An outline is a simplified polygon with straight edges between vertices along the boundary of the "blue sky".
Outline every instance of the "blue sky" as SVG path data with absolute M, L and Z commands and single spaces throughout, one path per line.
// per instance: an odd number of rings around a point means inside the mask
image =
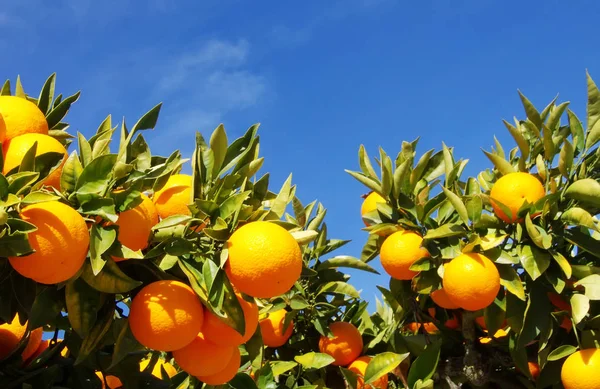
M 560 92 L 560 101 L 572 100 L 572 110 L 585 118 L 585 69 L 600 81 L 600 55 L 595 44 L 600 4 L 592 0 L 570 2 L 548 1 L 432 0 L 404 2 L 392 0 L 332 0 L 293 2 L 224 0 L 194 1 L 78 1 L 4 0 L 0 12 L 0 77 L 14 79 L 20 73 L 26 90 L 36 94 L 47 76 L 57 71 L 57 88 L 66 95 L 82 89 L 82 96 L 67 117 L 72 129 L 90 135 L 109 112 L 118 121 L 124 115 L 130 124 L 159 101 L 165 102 L 157 129 L 146 136 L 154 153 L 166 155 L 178 147 L 188 157 L 191 153 L 196 129 L 207 136 L 222 121 L 231 139 L 240 136 L 252 123 L 261 122 L 261 154 L 267 159 L 262 170 L 271 172 L 273 189 L 278 188 L 290 172 L 304 204 L 318 198 L 328 209 L 328 225 L 331 236 L 354 241 L 338 253 L 358 256 L 366 237 L 359 213 L 364 188 L 345 173 L 344 169 L 358 170 L 357 149 L 363 143 L 371 155 L 376 155 L 381 144 L 391 156 L 398 152 L 402 141 L 421 137 L 419 152 L 441 147 L 442 140 L 455 148 L 456 156 L 470 159 L 468 174 L 490 165 L 479 148 L 490 148 L 495 133 L 507 148 L 514 147 L 500 120 L 524 115 L 516 90 L 521 89 L 540 109 Z M 388 277 L 353 273 L 353 282 L 369 300 L 377 294 L 376 284 L 387 285 Z M 373 265 L 381 270 L 377 259 Z

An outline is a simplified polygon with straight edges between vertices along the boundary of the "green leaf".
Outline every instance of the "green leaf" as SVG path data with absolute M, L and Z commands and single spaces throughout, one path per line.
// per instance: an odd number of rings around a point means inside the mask
M 590 307 L 590 300 L 587 296 L 580 294 L 575 294 L 571 296 L 570 302 L 572 309 L 572 317 L 575 325 L 579 324 L 585 317 L 589 311 Z
M 466 234 L 466 230 L 463 226 L 458 224 L 449 223 L 441 226 L 435 229 L 428 230 L 426 234 L 423 239 L 425 240 L 429 240 L 445 238 L 464 235 Z
M 5 96 L 9 96 L 11 95 L 11 91 L 10 80 L 7 79 L 3 85 L 3 86 L 0 92 L 0 95 Z
M 15 96 L 20 97 L 25 99 L 27 98 L 27 94 L 25 92 L 20 79 L 20 75 L 17 76 L 15 91 Z
M 597 257 L 600 257 L 600 242 L 592 237 L 576 229 L 567 229 L 563 231 L 563 235 L 566 240 L 591 254 Z
M 302 246 L 314 241 L 319 235 L 320 234 L 316 231 L 312 230 L 305 230 L 301 231 L 295 231 L 291 232 L 291 234 L 298 243 L 298 244 Z
M 364 175 L 365 175 L 371 178 L 377 179 L 377 175 L 374 169 L 373 168 L 366 150 L 364 146 L 364 145 L 361 144 L 359 148 L 359 164 Z
M 555 149 L 552 136 L 552 129 L 544 125 L 543 128 L 543 137 L 544 153 L 544 157 L 547 162 L 551 163 L 554 157 L 555 153 Z
M 410 388 L 412 388 L 418 380 L 427 380 L 434 376 L 438 364 L 440 355 L 440 351 L 442 342 L 439 340 L 426 346 L 426 348 L 416 359 L 411 365 L 408 375 L 408 379 L 407 380 Z
M 98 319 L 83 341 L 75 362 L 74 365 L 78 365 L 81 363 L 95 350 L 111 327 L 114 319 L 114 310 L 115 302 L 112 300 L 107 300 L 107 302 L 98 313 Z
M 596 207 L 600 207 L 600 184 L 594 179 L 590 178 L 586 178 L 577 181 L 572 184 L 566 189 L 565 193 L 565 197 L 573 199 L 587 203 Z M 598 126 L 600 129 L 600 122 Z
M 521 153 L 522 160 L 527 160 L 530 152 L 529 148 L 529 144 L 520 131 L 520 130 L 515 127 L 509 123 L 504 119 L 503 122 L 509 131 L 513 138 L 517 144 Z
M 76 186 L 79 177 L 83 171 L 83 167 L 77 155 L 76 151 L 73 151 L 69 156 L 66 161 L 63 167 L 61 175 L 60 187 L 63 192 L 70 192 L 74 190 Z
M 556 361 L 566 357 L 572 354 L 577 351 L 577 348 L 571 345 L 561 345 L 555 349 L 547 356 L 547 360 L 550 361 Z
M 552 307 L 548 298 L 545 290 L 537 285 L 533 285 L 529 294 L 522 327 L 518 339 L 518 347 L 523 348 L 551 326 L 551 315 Z
M 348 170 L 344 170 L 346 172 L 352 176 L 364 185 L 368 187 L 370 189 L 380 194 L 382 193 L 382 191 L 381 184 L 375 179 L 367 176 L 361 173 L 356 172 Z
M 66 284 L 65 292 L 66 306 L 68 314 L 68 319 L 73 329 L 81 338 L 85 338 L 96 322 L 97 313 L 102 305 L 104 296 L 93 289 L 83 280 L 78 278 Z
M 92 270 L 94 275 L 98 275 L 103 268 L 106 261 L 100 257 L 110 248 L 117 238 L 117 232 L 115 228 L 108 228 L 100 227 L 96 224 L 93 224 L 90 233 L 90 258 Z
M 410 177 L 410 184 L 412 189 L 414 189 L 419 181 L 420 181 L 430 160 L 434 150 L 430 150 L 423 154 L 412 171 Z
M 467 209 L 465 205 L 458 195 L 457 195 L 445 187 L 441 187 L 450 202 L 464 223 L 468 225 L 469 221 L 468 213 Z
M 391 352 L 385 352 L 380 354 L 379 354 L 372 358 L 367 367 L 364 376 L 364 382 L 368 384 L 372 383 L 378 379 L 392 372 L 395 368 L 399 366 L 402 361 L 408 357 L 410 353 L 399 354 Z
M 86 283 L 96 290 L 106 293 L 118 294 L 121 293 L 126 293 L 141 285 L 142 283 L 131 278 L 121 271 L 121 270 L 115 261 L 109 258 L 99 274 L 95 275 L 90 264 L 86 262 L 83 267 L 83 271 L 81 277 Z
M 30 328 L 38 328 L 49 323 L 52 324 L 55 318 L 60 315 L 62 307 L 62 297 L 60 292 L 57 288 L 45 286 L 42 290 L 36 297 L 31 308 L 31 312 L 28 319 Z
M 565 139 L 560 153 L 558 169 L 565 178 L 568 178 L 573 164 L 574 156 L 574 152 L 573 145 L 566 139 Z
M 517 297 L 521 300 L 525 301 L 526 299 L 524 288 L 521 280 L 518 274 L 515 269 L 511 266 L 507 265 L 497 265 L 498 270 L 500 275 L 500 281 L 501 285 L 505 287 L 508 291 Z
M 588 72 L 586 71 L 588 95 L 587 110 L 587 137 L 585 143 L 585 148 L 589 150 L 592 147 L 600 140 L 600 92 L 595 83 Z
M 210 140 L 210 147 L 213 152 L 214 163 L 213 164 L 213 177 L 217 177 L 220 171 L 227 152 L 228 141 L 226 133 L 223 124 L 219 124 L 212 134 Z
M 49 129 L 53 129 L 66 115 L 72 104 L 77 101 L 80 95 L 80 92 L 77 93 L 64 99 L 46 115 L 46 121 L 47 119 Z
M 47 114 L 52 106 L 52 102 L 54 98 L 55 86 L 56 73 L 52 73 L 45 82 L 39 94 L 37 103 L 38 107 L 42 112 L 45 116 Z
M 276 377 L 289 371 L 295 368 L 298 364 L 298 363 L 290 361 L 272 361 L 271 363 L 271 367 L 273 375 L 274 376 Z
M 110 369 L 118 365 L 122 361 L 131 353 L 144 350 L 146 348 L 139 343 L 133 335 L 130 328 L 128 320 L 123 326 L 120 331 L 114 346 L 114 348 L 112 356 L 111 365 L 108 369 Z
M 241 193 L 235 194 L 229 197 L 220 204 L 219 209 L 219 215 L 222 219 L 226 219 L 230 216 L 239 211 L 242 205 L 250 195 L 251 191 L 250 190 Z
M 525 245 L 519 247 L 518 253 L 520 261 L 524 268 L 533 280 L 535 280 L 541 276 L 548 268 L 550 264 L 550 255 L 546 252 L 540 250 L 534 247 Z
M 484 153 L 490 160 L 494 165 L 499 172 L 503 175 L 505 175 L 516 171 L 515 169 L 509 162 L 495 154 L 490 153 L 484 150 L 482 150 Z
M 394 198 L 399 198 L 401 193 L 408 194 L 407 186 L 407 173 L 408 175 L 410 165 L 408 160 L 403 162 L 395 169 L 393 179 L 393 194 Z
M 377 274 L 381 274 L 366 263 L 354 257 L 342 255 L 331 258 L 319 264 L 318 270 L 320 270 L 343 267 L 346 268 L 351 268 L 361 270 L 372 273 Z
M 78 193 L 85 194 L 91 193 L 98 194 L 106 192 L 108 187 L 112 170 L 117 160 L 115 154 L 107 154 L 99 157 L 90 162 L 83 170 L 77 181 L 76 189 Z
M 572 274 L 572 269 L 571 265 L 567 259 L 560 253 L 551 251 L 551 254 L 567 278 L 568 279 L 570 279 Z
M 88 199 L 82 198 L 81 206 L 78 210 L 80 213 L 88 215 L 96 215 L 115 223 L 118 219 L 115 208 L 114 201 L 112 198 L 106 198 L 96 197 L 96 195 L 92 195 L 95 196 Z
M 469 220 L 475 225 L 480 222 L 483 209 L 483 201 L 481 197 L 477 195 L 475 195 L 467 201 L 465 205 L 466 207 Z
M 390 157 L 384 152 L 382 148 L 380 148 L 380 155 L 382 163 L 381 164 L 381 187 L 382 193 L 386 198 L 390 194 L 393 184 L 392 162 Z
M 582 124 L 578 117 L 568 108 L 567 111 L 569 121 L 569 125 L 572 135 L 573 139 L 573 143 L 576 150 L 579 151 L 583 150 L 585 146 L 585 136 Z
M 598 230 L 598 229 L 591 214 L 587 211 L 581 208 L 577 207 L 573 207 L 565 211 L 561 216 L 561 220 L 569 225 L 583 226 L 594 230 Z
M 592 274 L 576 282 L 573 286 L 583 286 L 585 289 L 585 296 L 591 300 L 600 300 L 600 274 Z
M 542 127 L 543 122 L 538 110 L 535 108 L 529 99 L 522 94 L 520 90 L 518 92 L 527 116 L 527 117 L 538 129 Z
M 528 233 L 530 238 L 531 238 L 535 245 L 542 249 L 549 249 L 552 245 L 552 240 L 551 236 L 545 230 L 538 226 L 533 224 L 529 212 L 526 216 L 525 221 L 526 229 Z
M 34 252 L 30 245 L 27 234 L 19 232 L 14 233 L 5 235 L 0 240 L 0 256 L 3 257 L 23 256 Z
M 53 195 L 49 193 L 41 192 L 31 192 L 23 198 L 21 202 L 23 205 L 27 205 L 45 202 L 58 200 L 60 197 Z
M 276 197 L 273 201 L 269 209 L 276 214 L 280 219 L 285 212 L 285 210 L 290 201 L 290 197 L 292 185 L 291 186 L 292 179 L 292 175 L 290 174 L 282 186 L 281 189 Z
M 79 149 L 79 153 L 82 159 L 82 166 L 86 166 L 91 162 L 93 158 L 92 151 L 91 147 L 88 141 L 82 133 L 79 132 L 77 133 Z
M 320 369 L 326 367 L 336 360 L 331 356 L 327 354 L 321 353 L 310 352 L 305 354 L 295 356 L 294 360 L 302 365 L 303 367 L 308 368 Z
M 325 294 L 338 294 L 345 295 L 349 296 L 353 298 L 361 298 L 358 292 L 352 285 L 345 282 L 339 281 L 333 281 L 325 284 L 320 287 L 316 295 Z

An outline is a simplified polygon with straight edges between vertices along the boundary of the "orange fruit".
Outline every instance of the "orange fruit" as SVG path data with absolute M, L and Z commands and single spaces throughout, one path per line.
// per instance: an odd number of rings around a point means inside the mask
M 240 352 L 238 348 L 234 348 L 233 354 L 227 363 L 224 369 L 216 373 L 211 375 L 201 376 L 197 376 L 197 378 L 207 385 L 223 385 L 230 381 L 234 378 L 238 371 L 240 366 L 241 361 L 241 357 Z
M 432 322 L 428 322 L 421 324 L 422 323 L 412 322 L 404 326 L 405 330 L 409 331 L 414 334 L 418 332 L 422 325 L 424 329 L 428 334 L 435 334 L 439 332 L 439 330 L 436 325 Z
M 40 346 L 42 342 L 43 328 L 37 328 L 30 332 L 29 338 L 26 346 L 22 353 L 22 358 L 24 361 L 28 359 L 33 355 L 34 355 L 36 351 Z
M 338 321 L 331 323 L 329 327 L 334 337 L 320 336 L 319 347 L 320 352 L 331 356 L 336 360 L 331 364 L 339 366 L 346 366 L 356 359 L 362 353 L 363 345 L 362 336 L 356 327 L 351 323 Z
M 0 141 L 10 140 L 20 135 L 30 133 L 44 134 L 47 135 L 49 130 L 47 121 L 43 112 L 32 102 L 24 98 L 16 96 L 0 96 L 0 113 L 3 118 L 4 125 L 0 127 Z M 3 132 L 2 127 L 5 127 Z
M 538 381 L 537 380 L 541 371 L 540 368 L 539 364 L 538 364 L 535 362 L 529 361 L 528 364 L 528 368 L 531 375 L 534 381 Z
M 170 280 L 160 280 L 147 285 L 133 298 L 130 309 L 129 322 L 132 333 L 137 340 L 146 347 L 160 351 L 173 351 L 184 347 L 194 339 L 202 327 L 204 315 L 202 304 L 192 288 L 182 282 Z
M 191 195 L 192 187 L 192 176 L 181 174 L 172 174 L 169 178 L 164 187 L 154 193 L 153 200 L 159 215 L 163 219 L 175 215 L 192 215 L 188 205 L 192 203 Z
M 150 237 L 152 232 L 152 228 L 158 223 L 158 215 L 155 207 L 151 200 L 146 195 L 142 194 L 142 203 L 133 208 L 119 214 L 118 220 L 115 224 L 119 227 L 117 238 L 121 244 L 134 251 L 142 250 L 148 247 Z M 113 257 L 117 262 L 125 259 Z
M 121 381 L 118 377 L 111 375 L 107 375 L 105 378 L 101 372 L 97 371 L 96 374 L 101 381 L 102 383 L 102 389 L 113 389 L 122 388 L 123 386 L 122 382 Z
M 39 357 L 43 352 L 49 348 L 51 340 L 47 339 L 48 340 L 42 340 L 39 346 L 35 351 L 25 363 L 25 364 L 29 364 L 30 363 Z
M 290 322 L 285 332 L 283 331 L 286 312 L 285 308 L 277 311 L 269 313 L 267 317 L 261 320 L 259 323 L 261 330 L 262 337 L 264 345 L 274 348 L 279 347 L 285 344 L 291 336 L 293 332 L 294 322 Z
M 77 274 L 84 262 L 88 253 L 90 239 L 88 229 L 84 219 L 78 212 L 69 206 L 58 201 L 48 201 L 30 205 L 22 209 L 20 216 L 24 220 L 35 225 L 37 230 L 28 234 L 29 243 L 36 252 L 20 257 L 9 257 L 10 264 L 19 274 L 43 284 L 56 284 L 66 281 Z
M 398 231 L 387 237 L 383 243 L 380 250 L 380 257 L 381 263 L 385 271 L 392 277 L 399 280 L 411 280 L 418 272 L 410 270 L 410 266 L 419 259 L 429 256 L 428 252 L 425 248 L 421 247 L 423 240 L 419 234 L 411 231 Z
M 171 378 L 177 374 L 177 371 L 174 366 L 165 360 L 160 359 L 156 361 L 151 372 L 152 375 L 162 380 L 162 372 L 161 367 L 163 367 L 168 376 Z M 150 359 L 146 359 L 140 362 L 140 372 L 146 369 L 150 362 Z
M 2 115 L 0 111 L 0 142 L 4 142 L 5 141 L 6 131 L 6 125 Z
M 460 324 L 457 316 L 455 315 L 452 316 L 452 317 L 447 320 L 446 321 L 444 324 L 445 327 L 452 330 L 455 330 L 460 328 Z
M 199 376 L 203 376 L 215 374 L 223 370 L 232 356 L 237 346 L 228 346 L 218 345 L 208 340 L 201 331 L 192 342 L 183 348 L 173 352 L 174 359 L 180 367 L 190 375 Z
M 499 273 L 494 263 L 489 259 L 483 255 L 478 253 L 467 253 L 458 256 L 445 265 L 443 280 L 443 287 L 447 295 L 452 302 L 464 309 L 470 311 L 475 311 L 483 309 L 491 304 L 495 299 L 500 289 L 500 278 Z
M 365 385 L 364 380 L 364 376 L 368 365 L 372 358 L 368 356 L 361 356 L 353 361 L 348 367 L 348 371 L 349 370 L 353 372 L 357 375 L 357 384 L 356 389 L 388 389 L 388 378 L 387 374 L 379 378 L 370 384 Z
M 563 299 L 558 293 L 554 292 L 548 292 L 547 295 L 551 303 L 557 308 L 561 311 L 567 311 L 571 312 L 571 305 L 565 301 Z
M 3 170 L 3 174 L 7 175 L 12 170 L 20 166 L 25 155 L 35 142 L 37 142 L 36 157 L 49 152 L 54 152 L 63 154 L 63 158 L 60 166 L 55 169 L 43 180 L 43 184 L 60 190 L 60 182 L 63 166 L 68 156 L 65 147 L 57 140 L 49 135 L 34 133 L 31 133 L 18 136 L 3 144 L 4 165 Z
M 0 325 L 0 359 L 6 358 L 19 344 L 21 340 L 25 335 L 27 331 L 27 321 L 22 325 L 21 325 L 18 312 L 11 322 Z M 33 355 L 41 343 L 42 331 L 41 327 L 30 332 L 29 338 L 27 344 L 20 355 L 24 361 Z
M 534 203 L 545 196 L 545 190 L 542 184 L 536 177 L 531 174 L 523 172 L 514 172 L 505 175 L 498 179 L 491 189 L 490 196 L 491 205 L 496 215 L 502 220 L 508 223 L 513 223 L 517 221 L 517 212 L 525 202 Z M 501 203 L 511 211 L 512 215 L 506 215 L 497 203 Z
M 369 213 L 377 209 L 377 203 L 386 203 L 386 200 L 382 196 L 375 192 L 371 192 L 363 201 L 361 208 L 361 215 L 363 218 L 363 222 L 367 227 L 371 224 L 364 218 L 365 214 Z
M 236 230 L 227 241 L 228 257 L 225 268 L 230 281 L 238 290 L 253 297 L 262 298 L 270 298 L 278 296 L 288 291 L 300 277 L 303 263 L 301 250 L 299 245 L 291 234 L 284 228 L 274 223 L 263 221 L 255 221 L 244 225 Z
M 238 346 L 248 341 L 254 334 L 258 325 L 258 308 L 255 302 L 246 300 L 236 291 L 236 296 L 243 310 L 245 323 L 245 330 L 243 336 L 233 328 L 228 325 L 217 316 L 208 310 L 205 311 L 205 315 L 202 332 L 210 341 L 222 346 Z
M 430 296 L 434 303 L 440 307 L 446 309 L 456 309 L 460 308 L 459 306 L 452 302 L 448 296 L 447 295 L 443 288 L 436 290 L 431 293 Z
M 561 370 L 561 380 L 565 389 L 596 389 L 600 388 L 600 349 L 590 348 L 577 351 L 569 356 L 565 361 Z

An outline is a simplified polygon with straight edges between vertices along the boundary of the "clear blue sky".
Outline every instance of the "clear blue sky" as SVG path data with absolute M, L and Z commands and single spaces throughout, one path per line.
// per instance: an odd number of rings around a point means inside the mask
M 479 147 L 490 148 L 495 133 L 508 148 L 513 146 L 500 120 L 524 115 L 516 92 L 519 87 L 540 109 L 559 92 L 561 101 L 572 100 L 572 109 L 585 118 L 585 68 L 600 82 L 600 58 L 596 37 L 600 3 L 594 0 L 558 1 L 425 0 L 421 1 L 369 0 L 329 0 L 300 2 L 223 0 L 197 1 L 104 1 L 80 0 L 47 2 L 40 0 L 4 0 L 0 12 L 0 77 L 14 79 L 20 73 L 26 90 L 37 93 L 47 75 L 58 72 L 58 89 L 65 94 L 82 89 L 82 95 L 67 118 L 72 130 L 90 135 L 109 112 L 118 121 L 124 114 L 130 125 L 143 113 L 161 100 L 165 105 L 156 132 L 146 135 L 154 153 L 166 155 L 178 147 L 189 157 L 196 129 L 208 135 L 222 121 L 231 139 L 240 136 L 252 123 L 261 122 L 261 153 L 266 159 L 263 171 L 271 171 L 273 188 L 278 188 L 291 171 L 303 203 L 318 199 L 329 209 L 327 221 L 331 236 L 354 240 L 338 253 L 358 256 L 366 237 L 359 213 L 364 188 L 343 171 L 347 168 L 358 170 L 357 149 L 362 142 L 373 156 L 381 144 L 392 156 L 398 152 L 402 141 L 421 137 L 419 152 L 441 147 L 442 140 L 456 148 L 456 156 L 470 159 L 470 171 L 489 165 Z M 375 284 L 387 285 L 388 278 L 353 273 L 353 282 L 370 301 L 377 293 Z

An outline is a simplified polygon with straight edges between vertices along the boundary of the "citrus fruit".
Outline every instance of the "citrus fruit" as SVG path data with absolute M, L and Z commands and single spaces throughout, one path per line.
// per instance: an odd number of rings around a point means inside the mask
M 286 343 L 292 334 L 294 323 L 291 321 L 284 332 L 284 324 L 286 313 L 285 308 L 274 312 L 270 312 L 266 318 L 262 319 L 259 323 L 261 330 L 262 337 L 264 345 L 274 348 L 279 347 Z
M 446 321 L 444 324 L 445 327 L 452 330 L 456 330 L 460 328 L 460 325 L 458 317 L 455 315 L 452 316 L 452 317 L 447 320 Z
M 411 322 L 404 327 L 407 331 L 409 331 L 414 334 L 416 334 L 423 325 L 424 330 L 429 334 L 435 334 L 439 332 L 439 330 L 436 325 L 432 322 L 419 323 L 415 322 Z
M 25 364 L 29 364 L 30 363 L 39 357 L 43 352 L 49 348 L 51 340 L 47 339 L 48 340 L 42 340 L 39 345 L 37 349 L 35 351 L 28 359 L 25 363 Z
M 411 231 L 398 231 L 387 237 L 383 243 L 380 250 L 380 257 L 381 263 L 385 271 L 392 277 L 399 280 L 411 280 L 418 272 L 410 270 L 410 266 L 416 261 L 424 257 L 429 256 L 428 252 L 425 248 L 421 247 L 423 240 L 419 234 Z
M 371 192 L 363 201 L 361 208 L 361 214 L 364 223 L 367 227 L 371 225 L 364 217 L 366 214 L 376 210 L 377 208 L 377 203 L 386 203 L 386 200 L 382 196 L 375 192 Z
M 228 257 L 225 268 L 230 281 L 238 290 L 253 297 L 262 298 L 271 298 L 287 292 L 299 278 L 302 270 L 302 253 L 299 245 L 291 234 L 284 228 L 274 223 L 263 221 L 255 221 L 244 225 L 236 230 L 227 241 Z
M 197 376 L 201 381 L 208 385 L 213 385 L 213 386 L 225 384 L 233 379 L 237 373 L 239 369 L 241 361 L 241 357 L 240 352 L 238 348 L 234 348 L 233 353 L 231 357 L 227 363 L 224 369 L 216 373 L 211 375 L 201 376 Z
M 62 172 L 62 168 L 67 158 L 67 152 L 64 146 L 56 139 L 48 135 L 35 133 L 20 135 L 3 144 L 4 163 L 3 170 L 3 174 L 7 175 L 12 170 L 20 166 L 28 150 L 37 142 L 36 153 L 36 157 L 46 153 L 53 152 L 63 154 L 63 158 L 60 166 L 56 168 L 42 181 L 44 185 L 51 186 L 60 190 L 60 180 Z
M 19 344 L 21 340 L 25 335 L 27 331 L 27 322 L 21 325 L 18 313 L 17 313 L 11 322 L 0 325 L 0 360 L 8 356 Z M 35 341 L 37 336 L 34 333 L 38 330 L 35 330 L 30 333 L 28 344 L 25 348 L 22 353 L 23 360 L 32 355 L 32 351 L 27 349 L 32 342 Z M 27 352 L 30 355 L 26 355 L 26 350 Z M 35 351 L 34 347 L 33 351 Z M 40 340 L 41 342 L 41 335 Z
M 181 174 L 175 174 L 170 176 L 166 184 L 159 190 L 154 193 L 153 200 L 159 215 L 163 219 L 175 215 L 192 215 L 188 205 L 192 203 L 191 195 L 192 187 L 192 176 Z
M 33 355 L 34 355 L 36 351 L 40 346 L 42 342 L 43 328 L 37 328 L 30 332 L 27 344 L 25 348 L 22 352 L 22 358 L 24 361 L 28 359 Z
M 545 196 L 545 191 L 541 182 L 534 176 L 528 173 L 522 172 L 514 172 L 505 175 L 498 179 L 491 189 L 490 196 L 490 201 L 496 215 L 502 220 L 508 223 L 513 223 L 517 221 L 517 212 L 525 202 L 534 203 Z M 512 215 L 507 215 L 501 208 L 498 202 L 505 206 L 511 211 Z
M 142 250 L 148 247 L 150 237 L 152 232 L 152 228 L 158 223 L 158 216 L 154 204 L 146 195 L 142 194 L 142 203 L 133 208 L 119 214 L 118 220 L 115 224 L 119 227 L 117 238 L 121 244 L 134 251 Z M 123 258 L 112 257 L 117 261 L 123 260 Z
M 19 274 L 43 284 L 55 284 L 66 281 L 75 275 L 83 264 L 88 253 L 90 239 L 88 229 L 84 219 L 76 210 L 58 201 L 48 201 L 30 205 L 23 208 L 20 215 L 22 219 L 36 226 L 37 230 L 28 234 L 28 238 L 31 248 L 36 252 L 20 257 L 9 257 L 10 264 Z
M 434 303 L 440 307 L 446 309 L 457 309 L 460 307 L 459 306 L 452 302 L 448 296 L 443 288 L 436 290 L 431 293 L 430 296 Z
M 47 136 L 49 130 L 47 121 L 43 112 L 32 102 L 24 98 L 16 96 L 0 96 L 0 113 L 4 120 L 5 131 L 1 131 L 0 125 L 0 141 L 9 140 L 23 134 L 29 133 L 46 134 Z
M 530 361 L 528 361 L 528 368 L 531 375 L 534 381 L 537 381 L 538 378 L 541 370 L 540 371 L 540 367 L 538 363 Z
M 368 365 L 372 358 L 368 356 L 361 356 L 353 361 L 348 367 L 348 371 L 349 370 L 353 372 L 357 375 L 357 382 L 356 389 L 388 389 L 388 378 L 386 374 L 376 380 L 370 384 L 364 384 L 364 376 Z
M 177 371 L 174 366 L 165 360 L 159 359 L 155 363 L 151 372 L 152 375 L 162 380 L 162 371 L 161 366 L 170 378 L 176 375 Z M 140 362 L 140 371 L 144 371 L 149 364 L 151 359 L 146 359 Z
M 217 316 L 208 310 L 205 311 L 204 324 L 203 322 L 202 332 L 210 341 L 223 346 L 238 346 L 248 341 L 254 334 L 258 325 L 258 307 L 254 301 L 247 301 L 236 291 L 236 296 L 242 308 L 245 322 L 245 330 L 243 336 L 233 328 L 228 325 Z
M 174 351 L 173 355 L 178 365 L 190 375 L 199 376 L 203 376 L 215 374 L 223 370 L 231 359 L 237 346 L 228 346 L 218 345 L 206 339 L 201 331 L 192 342 L 183 348 Z
M 362 354 L 363 344 L 362 336 L 356 327 L 352 323 L 338 321 L 331 323 L 329 327 L 334 337 L 321 336 L 319 343 L 320 352 L 331 356 L 336 360 L 331 364 L 339 366 L 346 366 Z
M 452 302 L 462 308 L 469 311 L 475 311 L 486 308 L 494 301 L 500 289 L 500 278 L 499 273 L 494 263 L 489 259 L 483 255 L 478 253 L 466 253 L 458 256 L 445 265 L 443 280 L 443 287 L 447 295 Z
M 589 348 L 580 350 L 570 355 L 565 361 L 561 370 L 561 380 L 565 389 L 596 389 L 600 388 L 600 349 Z
M 139 342 L 146 347 L 160 351 L 173 351 L 184 347 L 194 339 L 202 327 L 204 314 L 202 304 L 192 288 L 182 282 L 170 280 L 160 280 L 147 285 L 133 298 L 130 309 L 129 322 L 132 333 Z
M 122 388 L 123 386 L 122 382 L 121 381 L 118 377 L 111 375 L 107 375 L 105 378 L 104 376 L 101 372 L 97 371 L 96 374 L 101 381 L 102 383 L 102 388 L 105 389 L 113 389 Z

